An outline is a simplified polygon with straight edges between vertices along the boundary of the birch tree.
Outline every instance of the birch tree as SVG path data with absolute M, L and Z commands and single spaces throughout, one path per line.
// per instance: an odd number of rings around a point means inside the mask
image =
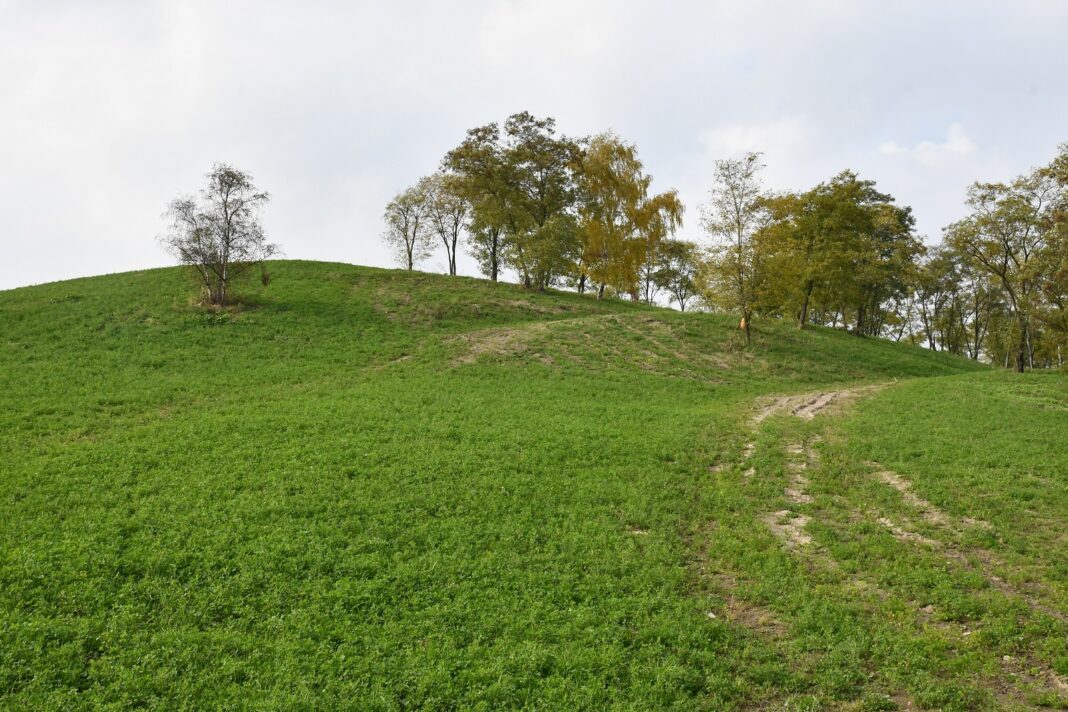
M 646 259 L 656 254 L 655 245 L 672 234 L 681 223 L 683 207 L 675 190 L 651 196 L 648 191 L 653 177 L 645 173 L 634 146 L 623 142 L 613 135 L 606 133 L 593 138 L 589 143 L 582 160 L 579 181 L 579 232 L 581 240 L 581 285 L 587 276 L 597 287 L 598 298 L 602 298 L 608 286 L 637 300 L 639 294 L 640 277 Z
M 399 193 L 387 205 L 384 213 L 385 229 L 382 239 L 391 249 L 398 264 L 409 271 L 414 270 L 416 265 L 430 256 L 433 250 L 433 235 L 430 224 L 428 198 L 425 186 L 418 184 Z
M 456 264 L 457 250 L 460 236 L 464 229 L 470 213 L 469 204 L 462 192 L 458 177 L 450 174 L 438 173 L 423 179 L 420 183 L 419 190 L 424 193 L 430 226 L 445 247 L 449 275 L 455 276 L 457 272 Z
M 715 182 L 702 217 L 703 227 L 713 240 L 705 283 L 711 289 L 710 300 L 737 312 L 743 321 L 746 343 L 751 343 L 750 324 L 753 316 L 757 289 L 757 273 L 753 237 L 764 217 L 764 192 L 759 175 L 763 167 L 760 153 L 749 153 L 741 159 L 716 161 Z
M 182 264 L 191 266 L 198 276 L 209 302 L 217 306 L 225 306 L 231 298 L 231 288 L 234 282 L 246 274 L 254 267 L 278 253 L 277 246 L 268 242 L 260 218 L 260 212 L 269 200 L 269 194 L 256 188 L 251 175 L 224 163 L 217 163 L 207 175 L 207 184 L 197 196 L 180 197 L 171 202 L 166 213 L 171 222 L 169 230 L 160 241 Z

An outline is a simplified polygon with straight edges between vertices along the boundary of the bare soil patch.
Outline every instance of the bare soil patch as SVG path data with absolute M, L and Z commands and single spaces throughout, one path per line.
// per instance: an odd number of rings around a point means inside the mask
M 832 391 L 821 391 L 813 393 L 790 396 L 777 396 L 766 402 L 757 410 L 751 421 L 752 425 L 757 425 L 767 418 L 780 413 L 787 412 L 802 419 L 809 420 L 836 404 L 843 404 L 864 395 L 884 388 L 886 384 L 871 385 Z
M 725 599 L 725 613 L 727 620 L 743 627 L 757 634 L 762 637 L 774 640 L 785 638 L 788 631 L 787 627 L 772 609 L 744 600 L 736 595 L 739 585 L 736 579 L 721 573 L 713 576 L 713 580 Z
M 790 458 L 787 462 L 787 467 L 790 478 L 787 486 L 784 490 L 784 494 L 789 501 L 796 504 L 811 504 L 814 500 L 807 492 L 810 482 L 805 474 L 807 467 L 807 459 L 806 448 L 800 444 L 794 443 L 787 446 L 786 451 Z
M 876 463 L 867 463 L 871 466 L 879 468 L 872 476 L 896 490 L 907 504 L 918 511 L 925 521 L 936 526 L 954 529 L 959 529 L 967 527 L 976 527 L 990 530 L 992 526 L 987 522 L 969 517 L 955 519 L 930 502 L 917 495 L 910 482 L 898 473 L 882 468 Z
M 799 549 L 812 544 L 812 537 L 804 530 L 809 521 L 809 517 L 786 510 L 781 510 L 764 516 L 764 521 L 774 534 L 790 549 Z
M 502 356 L 515 354 L 524 351 L 532 340 L 538 335 L 548 331 L 549 322 L 535 322 L 515 327 L 501 327 L 482 330 L 460 335 L 456 339 L 466 344 L 467 351 L 452 361 L 453 365 L 459 365 L 475 363 L 483 356 L 488 355 Z

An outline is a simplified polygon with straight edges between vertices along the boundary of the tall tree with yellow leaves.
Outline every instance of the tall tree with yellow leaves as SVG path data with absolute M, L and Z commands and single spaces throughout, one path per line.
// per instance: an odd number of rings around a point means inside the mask
M 607 287 L 638 299 L 640 273 L 651 252 L 650 247 L 674 233 L 680 224 L 684 208 L 675 191 L 648 196 L 652 177 L 645 173 L 633 145 L 625 143 L 611 133 L 603 133 L 591 139 L 583 154 L 579 174 L 579 215 L 578 226 L 581 244 L 580 267 L 580 290 L 588 280 L 597 286 L 598 298 L 603 298 Z

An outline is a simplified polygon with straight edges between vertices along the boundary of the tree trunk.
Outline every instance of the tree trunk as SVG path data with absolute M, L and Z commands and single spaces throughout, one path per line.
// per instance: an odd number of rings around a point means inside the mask
M 225 306 L 227 297 L 227 286 L 229 274 L 228 265 L 228 261 L 224 260 L 222 266 L 220 283 L 219 287 L 218 302 L 218 306 Z
M 744 330 L 746 341 L 746 345 L 749 346 L 751 345 L 751 329 L 750 324 L 751 318 L 751 314 L 748 310 L 743 313 L 744 326 L 745 324 Z
M 808 311 L 811 294 L 814 288 L 814 283 L 810 282 L 807 285 L 802 306 L 799 317 L 798 326 L 799 329 L 804 329 L 807 321 Z
M 931 319 L 927 309 L 926 302 L 921 300 L 920 303 L 920 314 L 924 332 L 929 348 L 933 351 L 938 351 L 937 344 L 935 341 L 931 324 Z
M 981 324 L 978 320 L 978 315 L 974 322 L 975 337 L 973 343 L 971 358 L 978 361 L 983 339 L 983 332 Z
M 1020 336 L 1017 349 L 1016 364 L 1016 371 L 1020 373 L 1025 372 L 1028 362 L 1030 353 L 1028 327 L 1026 320 L 1023 318 L 1019 318 L 1020 328 Z
M 605 291 L 606 285 L 606 284 L 602 282 L 599 287 L 597 297 L 598 301 L 602 299 Z
M 494 282 L 498 282 L 499 260 L 499 240 L 500 230 L 495 228 L 490 230 L 491 239 L 490 242 L 490 252 L 489 256 L 490 266 L 490 279 Z

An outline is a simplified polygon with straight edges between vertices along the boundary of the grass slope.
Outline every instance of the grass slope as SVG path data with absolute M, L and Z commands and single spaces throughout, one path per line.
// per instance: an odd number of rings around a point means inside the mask
M 758 323 L 754 349 L 742 349 L 733 320 L 559 294 L 541 295 L 483 281 L 310 262 L 278 262 L 269 289 L 248 288 L 242 309 L 214 314 L 189 305 L 187 276 L 172 268 L 71 281 L 0 293 L 0 707 L 44 709 L 619 708 L 731 709 L 752 706 L 961 709 L 1059 703 L 1065 652 L 1065 539 L 1068 390 L 1062 377 L 1014 377 L 929 351 L 822 330 Z M 755 427 L 750 417 L 765 396 L 879 383 L 890 386 L 807 421 L 777 412 Z M 807 543 L 786 537 L 776 511 L 790 511 Z M 906 494 L 886 482 L 911 482 Z

